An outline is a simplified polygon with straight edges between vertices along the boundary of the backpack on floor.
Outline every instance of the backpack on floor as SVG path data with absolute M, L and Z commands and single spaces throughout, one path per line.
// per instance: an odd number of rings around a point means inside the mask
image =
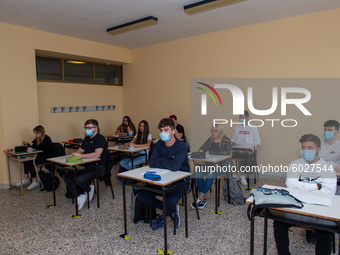
M 244 205 L 245 203 L 246 198 L 244 196 L 241 188 L 235 179 L 231 178 L 227 178 L 229 179 L 225 179 L 225 183 L 223 187 L 223 190 L 224 196 L 227 202 L 228 202 L 228 193 L 227 180 L 229 184 L 230 199 L 230 203 L 231 203 L 235 205 Z
M 53 184 L 52 182 L 53 178 L 52 173 L 51 173 L 47 171 L 39 171 L 38 174 L 41 181 L 43 185 L 44 190 L 49 191 L 53 191 Z M 54 185 L 55 189 L 57 189 L 60 183 L 60 181 L 58 177 L 56 176 L 54 176 Z
M 151 209 L 151 219 L 149 220 L 148 217 L 149 219 L 148 215 L 150 212 L 148 212 L 148 206 L 145 204 L 144 204 L 137 199 L 138 194 L 140 190 L 136 188 L 136 189 L 133 190 L 131 194 L 131 205 L 130 209 L 131 213 L 131 221 L 134 223 L 138 223 L 136 222 L 144 220 L 144 223 L 149 223 L 150 221 L 151 220 L 155 220 L 156 218 L 156 211 L 155 207 L 150 206 L 149 208 Z

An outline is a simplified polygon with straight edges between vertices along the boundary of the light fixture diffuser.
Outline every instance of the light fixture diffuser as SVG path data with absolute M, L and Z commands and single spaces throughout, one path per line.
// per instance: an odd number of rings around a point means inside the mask
M 110 28 L 109 28 L 106 30 L 108 35 L 112 35 L 113 36 L 123 33 L 146 27 L 157 24 L 158 22 L 158 18 L 151 16 L 140 19 L 120 25 Z
M 184 12 L 189 15 L 191 15 L 206 11 L 217 8 L 222 7 L 228 5 L 234 4 L 240 2 L 245 1 L 247 0 L 205 0 L 198 2 L 184 6 Z

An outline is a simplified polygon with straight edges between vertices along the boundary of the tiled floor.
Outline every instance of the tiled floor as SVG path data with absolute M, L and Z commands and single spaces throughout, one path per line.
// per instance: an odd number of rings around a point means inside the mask
M 63 182 L 57 190 L 57 206 L 50 209 L 45 206 L 52 204 L 52 192 L 42 192 L 37 189 L 30 192 L 25 196 L 19 196 L 19 191 L 15 189 L 9 190 L 0 190 L 1 225 L 0 238 L 0 254 L 154 254 L 158 254 L 157 249 L 163 249 L 163 229 L 154 232 L 147 224 L 141 223 L 135 224 L 130 221 L 128 212 L 128 229 L 130 240 L 124 240 L 118 236 L 123 233 L 122 184 L 113 177 L 115 200 L 112 200 L 111 191 L 105 187 L 104 183 L 100 183 L 100 208 L 96 208 L 96 197 L 92 200 L 90 209 L 85 208 L 81 212 L 82 216 L 74 219 L 67 215 L 74 214 L 74 207 L 69 200 L 64 197 L 65 187 Z M 196 212 L 189 207 L 188 211 L 189 227 L 189 237 L 185 239 L 184 216 L 184 208 L 180 207 L 180 212 L 182 223 L 174 237 L 173 232 L 173 223 L 169 217 L 168 222 L 168 249 L 177 254 L 249 254 L 249 241 L 250 223 L 246 214 L 247 205 L 239 206 L 232 206 L 222 199 L 220 210 L 225 212 L 221 215 L 212 214 L 214 206 L 214 190 L 207 195 L 208 204 L 200 213 L 201 219 L 197 221 Z M 308 244 L 305 240 L 304 231 L 300 229 L 295 229 L 290 234 L 291 243 L 290 247 L 292 255 L 296 254 L 301 255 L 314 254 L 314 245 Z M 263 250 L 262 242 L 263 220 L 257 218 L 255 233 L 255 254 L 262 254 Z M 268 255 L 277 254 L 273 234 L 272 222 L 269 222 L 268 245 Z M 251 185 L 257 187 L 264 184 L 284 185 L 284 179 L 261 179 L 257 185 Z M 131 187 L 127 187 L 127 206 L 129 206 L 130 200 Z M 113 173 L 117 173 L 117 166 L 114 166 Z M 188 201 L 192 202 L 192 197 L 189 193 Z M 244 191 L 244 195 L 248 197 L 249 191 Z

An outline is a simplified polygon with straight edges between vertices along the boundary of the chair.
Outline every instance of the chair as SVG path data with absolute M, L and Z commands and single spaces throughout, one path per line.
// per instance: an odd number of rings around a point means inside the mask
M 106 170 L 105 175 L 99 176 L 98 181 L 104 181 L 107 187 L 111 189 L 112 198 L 115 199 L 113 190 L 112 186 L 111 175 L 111 171 L 114 164 L 114 162 L 111 156 L 108 151 L 107 155 Z M 97 208 L 99 208 L 99 189 L 97 189 L 98 190 L 97 195 Z M 89 193 L 87 193 L 88 204 L 88 208 L 90 208 L 89 197 Z M 94 182 L 94 178 L 92 181 Z M 95 190 L 96 192 L 96 188 Z

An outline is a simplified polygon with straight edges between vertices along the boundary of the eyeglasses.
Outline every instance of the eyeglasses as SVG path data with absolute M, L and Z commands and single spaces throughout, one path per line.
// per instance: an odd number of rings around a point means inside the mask
M 211 132 L 216 133 L 219 131 L 217 130 L 211 130 Z
M 97 128 L 95 127 L 84 127 L 84 130 L 91 129 Z

